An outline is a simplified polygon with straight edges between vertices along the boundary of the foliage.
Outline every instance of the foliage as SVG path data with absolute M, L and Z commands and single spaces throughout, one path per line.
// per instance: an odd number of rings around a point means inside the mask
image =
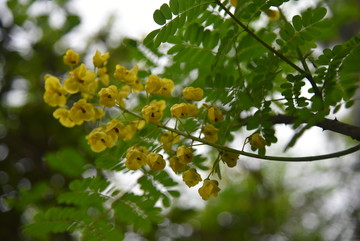
M 333 10 L 324 1 L 288 19 L 283 8 L 286 1 L 238 1 L 171 0 L 154 11 L 153 18 L 160 27 L 147 35 L 143 42 L 126 39 L 127 52 L 133 62 L 120 65 L 116 51 L 103 54 L 97 52 L 93 58 L 93 67 L 81 63 L 80 55 L 71 49 L 66 52 L 63 59 L 71 70 L 63 76 L 64 68 L 49 67 L 44 79 L 45 92 L 43 96 L 46 103 L 56 108 L 52 115 L 64 126 L 78 130 L 74 148 L 65 148 L 45 155 L 46 165 L 68 179 L 69 189 L 61 187 L 52 192 L 50 186 L 41 181 L 33 188 L 34 193 L 22 191 L 20 203 L 10 198 L 8 202 L 20 210 L 26 209 L 26 204 L 33 204 L 34 216 L 24 228 L 24 234 L 36 240 L 50 240 L 53 234 L 64 233 L 73 239 L 88 240 L 121 240 L 130 231 L 144 236 L 149 235 L 164 222 L 164 209 L 172 207 L 172 201 L 180 197 L 178 175 L 183 175 L 183 180 L 189 187 L 201 182 L 203 186 L 198 189 L 201 197 L 206 200 L 219 195 L 233 194 L 234 188 L 221 194 L 222 173 L 235 166 L 240 156 L 279 161 L 312 161 L 342 156 L 360 150 L 360 144 L 347 150 L 319 156 L 301 157 L 267 156 L 265 151 L 278 141 L 272 117 L 277 114 L 293 117 L 294 136 L 285 148 L 291 148 L 305 132 L 344 108 L 351 108 L 355 102 L 359 72 L 357 65 L 359 59 L 360 37 L 356 35 L 340 44 L 324 48 L 318 44 L 332 34 L 334 21 L 326 13 Z M 267 198 L 256 198 L 265 213 L 255 212 L 259 206 L 251 207 L 247 194 L 232 211 L 228 201 L 218 204 L 228 212 L 241 211 L 239 215 L 260 214 L 251 218 L 254 223 L 263 225 L 264 234 L 276 232 L 278 228 L 268 216 L 277 215 L 276 221 L 283 224 L 289 219 L 289 208 L 275 213 L 273 207 L 289 206 L 287 193 L 283 192 L 267 204 Z M 128 175 L 135 183 L 126 188 L 115 182 L 112 176 L 120 174 Z M 170 63 L 162 68 L 161 73 L 154 75 L 154 69 L 159 65 L 157 60 L 165 56 Z M 236 135 L 245 129 L 249 133 L 240 144 L 234 142 Z M 68 17 L 69 25 L 65 33 L 77 24 L 77 17 Z M 252 193 L 258 184 L 250 177 L 247 181 Z M 342 127 L 335 123 L 334 132 L 343 133 Z M 210 148 L 210 154 L 200 150 L 199 145 Z M 270 188 L 262 193 L 273 199 Z M 51 205 L 35 205 L 50 199 Z M 293 235 L 294 241 L 304 238 L 300 235 Z M 251 239 L 251 234 L 245 233 L 243 239 Z M 40 196 L 45 192 L 49 192 L 51 197 Z M 47 23 L 39 18 L 39 25 Z M 310 238 L 321 240 L 316 234 Z

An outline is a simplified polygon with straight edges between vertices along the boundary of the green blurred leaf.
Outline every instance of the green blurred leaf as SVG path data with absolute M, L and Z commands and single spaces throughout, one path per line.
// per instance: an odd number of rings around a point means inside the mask
M 72 148 L 65 148 L 61 150 L 54 153 L 48 153 L 45 157 L 46 162 L 52 169 L 60 172 L 61 173 L 70 177 L 77 177 L 81 176 L 81 175 L 85 169 L 85 166 L 86 162 L 82 155 L 76 150 Z
M 170 6 L 170 8 L 173 14 L 175 15 L 179 14 L 179 4 L 178 0 L 170 0 L 169 4 Z
M 171 19 L 172 17 L 172 13 L 170 8 L 169 5 L 168 6 L 165 2 L 160 8 L 160 10 L 163 15 L 166 19 Z
M 300 31 L 302 27 L 302 21 L 301 17 L 302 16 L 296 15 L 292 18 L 292 22 L 294 27 L 296 31 Z
M 166 18 L 163 14 L 158 8 L 157 10 L 155 10 L 153 14 L 153 18 L 156 23 L 160 25 L 164 25 L 166 22 Z

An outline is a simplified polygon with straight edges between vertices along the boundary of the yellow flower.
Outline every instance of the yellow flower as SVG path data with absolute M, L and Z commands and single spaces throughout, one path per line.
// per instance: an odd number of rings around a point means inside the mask
M 103 68 L 98 68 L 97 73 L 98 76 L 101 82 L 106 86 L 108 86 L 110 81 L 109 79 L 109 75 L 108 70 L 106 67 L 101 67 Z
M 208 110 L 208 118 L 210 122 L 214 123 L 218 123 L 224 120 L 224 117 L 221 111 L 217 107 L 204 105 Z
M 86 137 L 86 139 L 87 139 L 92 151 L 97 152 L 101 152 L 108 148 L 112 147 L 115 143 L 116 140 L 115 140 L 109 135 L 103 131 L 103 128 L 99 127 L 90 132 Z
M 144 88 L 143 84 L 141 83 L 139 79 L 136 79 L 134 83 L 130 85 L 134 92 L 138 92 L 143 90 Z
M 136 131 L 137 131 L 135 127 L 131 125 L 127 125 L 126 127 L 125 125 L 124 133 L 124 137 L 122 138 L 124 141 L 128 141 L 132 139 L 133 139 L 134 135 L 135 137 Z
M 159 77 L 155 75 L 150 75 L 146 82 L 145 89 L 147 93 L 152 94 L 157 94 L 161 87 L 161 81 Z
M 109 135 L 113 137 L 115 139 L 122 139 L 124 138 L 126 134 L 124 130 L 125 130 L 125 125 L 117 120 L 114 119 L 112 120 L 106 124 L 105 128 L 105 132 Z
M 183 89 L 182 94 L 186 100 L 199 101 L 203 98 L 203 90 L 201 88 L 187 87 Z
M 238 1 L 240 0 L 230 0 L 230 4 L 235 7 L 238 5 Z
M 150 105 L 154 105 L 158 107 L 160 111 L 164 111 L 166 107 L 166 103 L 165 100 L 154 100 L 150 102 Z
M 112 85 L 106 88 L 102 88 L 99 92 L 98 95 L 100 99 L 100 104 L 107 107 L 113 107 L 118 101 L 118 90 L 116 86 L 114 85 Z
M 174 104 L 170 109 L 172 116 L 176 118 L 187 117 L 196 117 L 198 114 L 198 109 L 195 104 L 181 103 L 179 104 Z
M 173 132 L 165 131 L 160 137 L 159 141 L 163 144 L 163 148 L 165 152 L 169 152 L 171 149 L 172 145 L 176 144 L 180 139 L 180 135 L 177 134 Z
M 267 144 L 263 137 L 262 137 L 257 133 L 255 133 L 249 137 L 249 142 L 252 147 L 259 148 L 264 148 L 266 145 Z
M 170 166 L 175 173 L 177 173 L 183 171 L 186 167 L 187 164 L 182 162 L 181 162 L 177 156 L 173 156 L 169 158 L 169 160 Z
M 135 150 L 139 151 L 144 154 L 147 155 L 148 155 L 148 151 L 146 147 L 145 146 L 141 146 L 136 145 L 132 146 L 127 150 Z M 143 164 L 145 164 L 143 165 L 147 164 L 146 160 L 145 159 Z
M 202 129 L 203 132 L 205 136 L 205 139 L 210 142 L 216 142 L 218 138 L 218 133 L 219 129 L 210 124 L 205 126 Z
M 45 78 L 45 90 L 43 98 L 45 102 L 46 103 L 51 106 L 55 107 L 56 106 L 65 106 L 67 100 L 66 95 L 67 93 L 63 86 L 60 84 L 60 80 L 59 79 L 55 77 L 50 75 L 46 75 Z
M 183 180 L 188 187 L 192 187 L 198 184 L 202 179 L 200 175 L 200 174 L 197 173 L 196 169 L 192 168 L 191 168 L 184 172 L 182 176 Z
M 209 179 L 205 180 L 202 187 L 200 188 L 199 188 L 198 192 L 204 201 L 205 200 L 209 200 L 212 196 L 216 197 L 217 196 L 219 191 L 221 190 L 218 186 L 218 182 L 215 180 L 207 180 Z
M 129 148 L 126 154 L 126 159 L 125 163 L 126 167 L 130 170 L 136 170 L 140 168 L 144 165 L 146 164 L 146 154 L 134 148 Z
M 226 151 L 222 153 L 221 158 L 230 168 L 236 166 L 237 162 L 237 161 L 239 158 L 239 154 L 238 154 L 231 152 Z
M 85 121 L 90 121 L 94 119 L 95 114 L 95 110 L 92 104 L 88 103 L 87 103 L 85 99 L 80 99 L 79 101 L 75 102 L 70 110 L 70 118 L 78 125 L 82 124 L 84 120 Z
M 127 98 L 127 97 L 130 93 L 131 91 L 130 86 L 126 85 L 125 85 L 121 87 L 118 92 L 119 96 L 119 98 L 124 99 L 122 98 Z
M 276 20 L 280 19 L 280 12 L 276 10 L 269 9 L 264 11 L 265 13 L 268 17 L 270 21 L 278 21 Z
M 134 120 L 128 125 L 133 126 L 131 127 L 137 129 L 135 130 L 140 130 L 144 128 L 146 123 L 144 120 Z
M 96 52 L 94 56 L 93 57 L 93 63 L 95 67 L 102 67 L 107 64 L 107 62 L 110 56 L 109 53 L 106 53 L 102 55 L 100 51 L 96 50 Z
M 190 163 L 193 159 L 194 156 L 193 155 L 192 151 L 187 147 L 183 145 L 177 148 L 176 156 L 179 158 L 180 162 L 186 163 Z
M 156 171 L 160 171 L 164 169 L 166 164 L 165 160 L 164 160 L 162 155 L 155 153 L 150 153 L 147 157 L 146 159 L 147 163 L 149 166 L 151 170 Z
M 158 124 L 162 118 L 163 117 L 163 113 L 160 109 L 158 105 L 154 104 L 149 104 L 151 105 L 147 105 L 142 108 L 142 115 L 144 119 L 148 122 L 155 124 Z
M 197 117 L 199 112 L 199 110 L 196 105 L 192 104 L 187 104 L 188 112 L 188 117 Z
M 136 80 L 138 80 L 138 66 L 136 65 L 133 69 L 129 70 L 127 70 L 124 66 L 118 65 L 116 65 L 116 69 L 114 75 L 114 77 L 118 80 L 131 86 L 134 85 Z
M 170 109 L 171 113 L 172 116 L 177 118 L 186 117 L 188 112 L 188 109 L 186 103 L 182 103 L 178 104 L 174 104 Z
M 64 87 L 66 91 L 72 94 L 74 94 L 80 91 L 84 93 L 88 93 L 93 91 L 97 88 L 96 75 L 93 71 L 87 70 L 85 65 L 81 63 L 81 65 L 69 73 L 69 77 L 64 81 Z
M 72 67 L 78 64 L 79 62 L 79 54 L 72 50 L 73 49 L 68 49 L 65 54 L 63 58 L 64 63 L 69 66 Z
M 96 120 L 100 119 L 105 116 L 105 113 L 103 109 L 101 108 L 96 107 L 95 109 L 94 107 L 95 114 L 92 120 L 92 121 L 96 121 Z
M 123 139 L 124 141 L 128 141 L 132 139 L 138 130 L 139 130 L 143 129 L 146 123 L 144 120 L 134 120 L 136 121 L 132 121 L 130 124 L 125 127 L 124 131 L 124 135 Z
M 70 113 L 68 109 L 64 108 L 57 108 L 53 113 L 54 118 L 59 119 L 59 122 L 64 126 L 70 128 L 76 125 L 75 124 L 71 119 L 70 116 Z
M 155 94 L 160 95 L 165 97 L 169 97 L 173 96 L 171 94 L 174 89 L 174 84 L 172 80 L 166 78 L 160 79 L 158 76 L 154 75 L 150 75 L 146 82 L 145 89 L 147 93 L 151 94 Z
M 174 89 L 174 82 L 170 79 L 164 78 L 162 79 L 161 80 L 161 86 L 160 90 L 156 93 L 158 94 L 165 97 L 169 97 L 173 96 L 171 95 Z

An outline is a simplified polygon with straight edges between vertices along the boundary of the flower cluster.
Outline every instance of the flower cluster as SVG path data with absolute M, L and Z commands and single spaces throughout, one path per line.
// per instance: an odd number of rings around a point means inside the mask
M 181 96 L 174 96 L 181 99 L 180 103 L 175 103 L 168 107 L 166 98 L 172 98 L 175 87 L 174 82 L 170 79 L 160 77 L 156 75 L 149 75 L 146 80 L 141 80 L 138 75 L 139 71 L 138 64 L 130 69 L 120 65 L 116 65 L 112 77 L 109 73 L 107 63 L 110 57 L 109 53 L 103 54 L 97 50 L 93 58 L 93 70 L 88 69 L 85 64 L 81 63 L 79 54 L 70 49 L 65 54 L 63 60 L 71 69 L 63 80 L 51 75 L 45 75 L 45 86 L 44 101 L 49 105 L 57 108 L 52 114 L 64 126 L 69 128 L 88 122 L 94 127 L 86 136 L 87 142 L 93 152 L 102 152 L 115 146 L 118 141 L 127 142 L 133 139 L 138 132 L 142 130 L 148 125 L 153 129 L 163 129 L 162 134 L 150 140 L 156 147 L 151 150 L 144 145 L 135 144 L 129 147 L 124 155 L 124 164 L 128 170 L 141 170 L 162 171 L 169 162 L 169 167 L 177 174 L 181 174 L 185 184 L 190 187 L 197 186 L 202 180 L 204 185 L 198 190 L 201 197 L 205 200 L 215 197 L 220 190 L 217 181 L 206 178 L 204 182 L 197 170 L 198 164 L 194 155 L 193 142 L 187 143 L 190 133 L 180 132 L 176 125 L 189 118 L 194 118 L 199 125 L 198 131 L 203 142 L 209 145 L 218 141 L 218 135 L 221 130 L 217 124 L 225 119 L 222 110 L 214 105 L 200 104 L 204 96 L 203 89 L 189 86 L 182 89 Z M 135 108 L 141 113 L 135 113 L 127 109 L 128 101 L 133 93 L 143 93 L 147 103 Z M 236 153 L 219 150 L 221 154 L 221 160 L 229 167 L 234 167 L 240 157 Z M 255 148 L 262 148 L 267 144 L 259 134 L 255 133 L 247 139 L 251 146 Z M 120 115 L 110 119 L 104 118 L 111 109 L 116 109 Z M 175 127 L 168 127 L 165 123 L 172 118 L 176 121 Z M 134 118 L 129 119 L 122 116 L 125 112 Z

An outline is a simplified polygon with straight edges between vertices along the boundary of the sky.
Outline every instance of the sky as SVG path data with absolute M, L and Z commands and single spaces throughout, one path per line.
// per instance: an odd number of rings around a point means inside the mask
M 70 4 L 80 15 L 83 18 L 81 30 L 85 35 L 90 35 L 100 29 L 111 15 L 116 16 L 115 23 L 112 35 L 114 38 L 125 37 L 130 37 L 136 39 L 142 39 L 151 31 L 160 27 L 153 21 L 153 12 L 163 4 L 169 1 L 163 0 L 107 0 L 96 1 L 82 0 L 73 0 Z M 74 43 L 74 47 L 76 48 L 79 43 Z

